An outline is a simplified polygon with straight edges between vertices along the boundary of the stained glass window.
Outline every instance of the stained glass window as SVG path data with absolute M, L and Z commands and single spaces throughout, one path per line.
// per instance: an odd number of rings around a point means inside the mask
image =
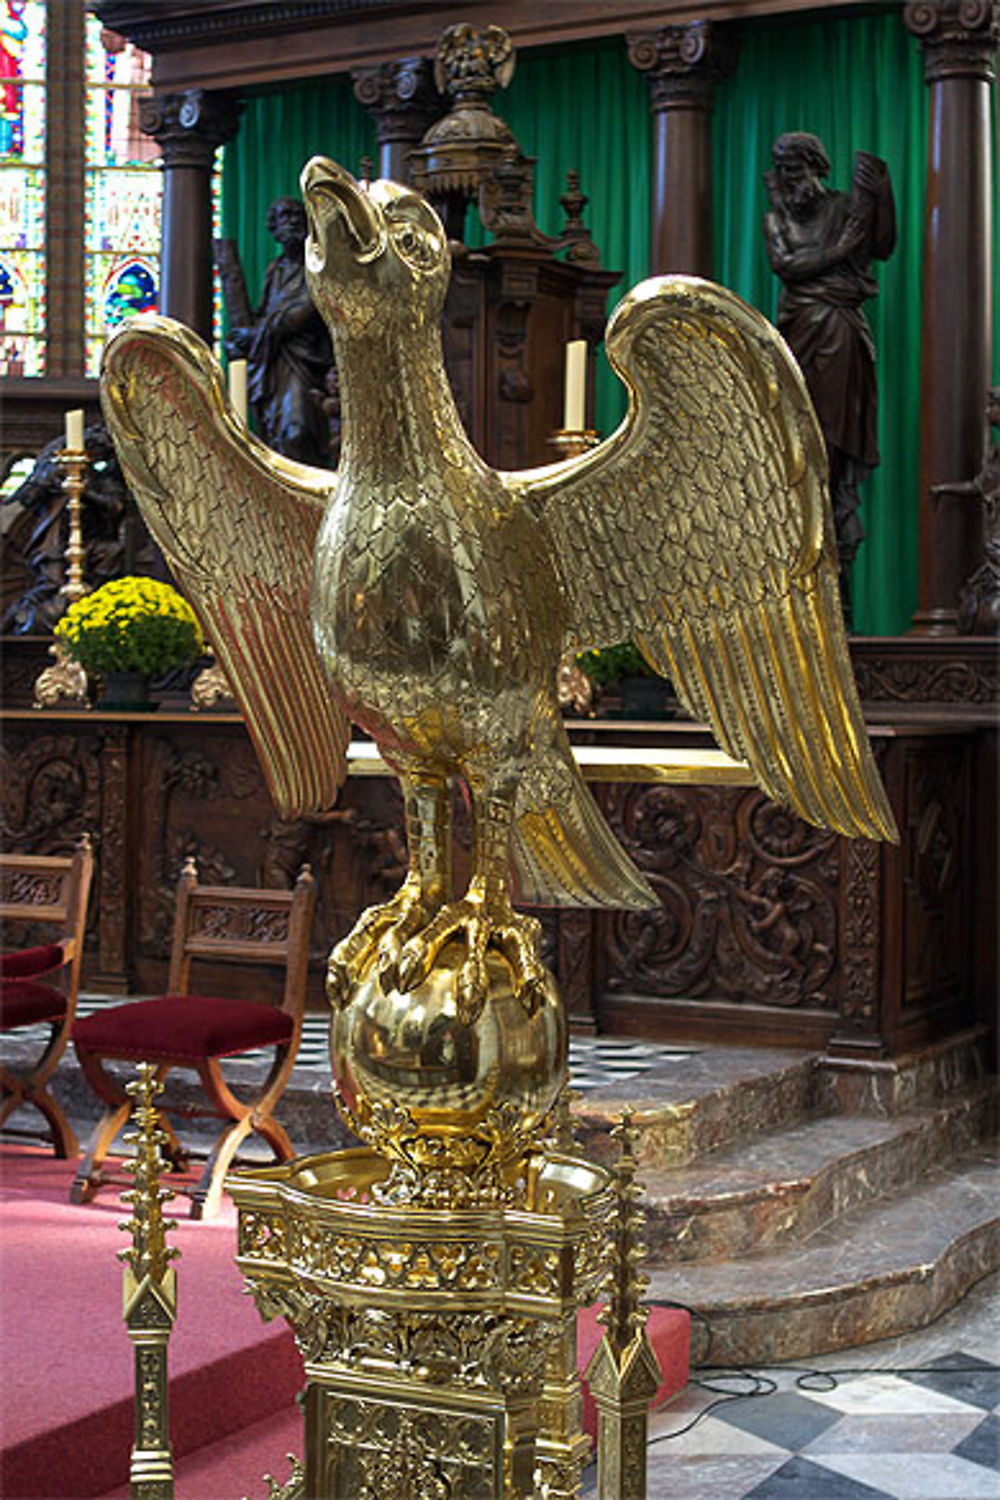
M 45 279 L 45 6 L 42 0 L 0 0 L 0 375 L 34 375 L 44 373 Z
M 127 316 L 157 308 L 159 288 L 160 214 L 162 186 L 156 141 L 142 134 L 139 124 L 140 99 L 149 89 L 150 57 L 88 15 L 86 22 L 86 94 L 85 275 L 85 374 L 97 375 L 105 339 Z

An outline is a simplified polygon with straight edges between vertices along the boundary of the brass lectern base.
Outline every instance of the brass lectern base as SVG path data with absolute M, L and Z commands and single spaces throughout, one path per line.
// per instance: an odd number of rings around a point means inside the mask
M 576 1497 L 590 1445 L 581 1430 L 581 1398 L 576 1366 L 576 1308 L 597 1299 L 607 1267 L 606 1253 L 616 1204 L 611 1173 L 578 1158 L 547 1150 L 521 1164 L 526 1190 L 522 1204 L 452 1209 L 379 1202 L 372 1192 L 391 1170 L 383 1158 L 364 1148 L 319 1155 L 231 1177 L 227 1185 L 239 1209 L 237 1261 L 263 1317 L 285 1316 L 295 1333 L 306 1369 L 304 1476 L 296 1493 L 311 1500 L 530 1500 L 543 1492 L 554 1500 Z

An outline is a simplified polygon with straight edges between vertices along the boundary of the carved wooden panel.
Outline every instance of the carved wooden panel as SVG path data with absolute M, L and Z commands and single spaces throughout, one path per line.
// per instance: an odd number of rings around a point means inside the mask
M 893 704 L 995 705 L 1000 699 L 1000 661 L 995 640 L 987 638 L 953 637 L 855 638 L 851 643 L 851 655 L 860 697 L 866 701 Z
M 96 843 L 102 820 L 102 770 L 100 758 L 101 742 L 97 734 L 75 734 L 40 717 L 34 731 L 5 736 L 0 752 L 0 830 L 5 848 L 31 854 L 70 854 L 81 833 L 90 832 Z
M 664 903 L 659 912 L 613 914 L 603 960 L 608 990 L 668 996 L 708 997 L 773 1006 L 836 1009 L 840 998 L 836 967 L 842 840 L 813 828 L 755 791 L 708 787 L 618 786 L 602 788 L 602 804 L 615 830 Z
M 573 1022 L 668 1037 L 684 1029 L 722 1040 L 749 1033 L 776 1041 L 891 1053 L 970 1023 L 976 984 L 995 995 L 995 944 L 974 981 L 973 924 L 992 923 L 994 894 L 977 876 L 972 776 L 984 730 L 941 733 L 928 726 L 878 734 L 875 743 L 903 836 L 899 851 L 819 832 L 750 789 L 606 784 L 596 794 L 616 831 L 664 902 L 654 913 L 541 910 L 544 950 Z M 243 724 L 234 717 L 167 713 L 132 719 L 55 713 L 8 715 L 3 722 L 1 819 L 5 846 L 32 853 L 67 852 L 85 829 L 93 834 L 99 862 L 83 982 L 93 987 L 155 993 L 165 981 L 176 881 L 185 858 L 193 853 L 205 883 L 291 887 L 303 862 L 311 864 L 318 888 L 308 1000 L 322 1010 L 325 957 L 367 904 L 389 898 L 406 872 L 401 796 L 393 778 L 350 778 L 335 809 L 323 819 L 288 822 L 276 816 Z M 210 976 L 219 994 L 238 994 L 260 977 L 245 965 L 217 965 Z M 468 875 L 471 830 L 465 802 L 456 795 L 455 880 Z
M 960 743 L 948 743 L 903 754 L 904 799 L 903 804 L 904 849 L 902 958 L 904 979 L 901 1000 L 904 1019 L 918 1009 L 960 1003 L 968 986 L 970 927 L 970 896 L 966 845 L 969 828 L 969 760 Z

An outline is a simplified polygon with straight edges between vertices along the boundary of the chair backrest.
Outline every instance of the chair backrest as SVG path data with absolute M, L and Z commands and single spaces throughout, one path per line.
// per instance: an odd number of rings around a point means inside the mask
M 82 960 L 87 911 L 94 859 L 90 835 L 84 832 L 71 856 L 0 854 L 0 947 L 8 948 L 7 923 L 38 925 L 53 928 L 52 941 L 63 944 L 65 966 L 63 977 L 66 993 L 75 1000 Z
M 199 885 L 195 859 L 187 859 L 178 882 L 168 986 L 170 995 L 188 995 L 192 960 L 234 960 L 284 967 L 285 980 L 281 1009 L 292 1016 L 302 1010 L 308 966 L 310 937 L 317 890 L 309 865 L 303 865 L 293 890 Z

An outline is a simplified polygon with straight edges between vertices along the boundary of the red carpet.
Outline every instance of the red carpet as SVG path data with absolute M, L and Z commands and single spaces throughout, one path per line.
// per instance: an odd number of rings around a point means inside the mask
M 67 1200 L 74 1167 L 36 1148 L 0 1144 L 0 1495 L 7 1500 L 127 1500 L 129 1457 L 133 1436 L 133 1354 L 121 1316 L 122 1267 L 116 1256 L 129 1240 L 117 1226 L 126 1213 L 117 1188 L 107 1187 L 94 1204 L 74 1208 Z M 285 1323 L 262 1324 L 234 1266 L 235 1210 L 208 1224 L 185 1219 L 186 1199 L 177 1199 L 178 1224 L 168 1238 L 180 1250 L 178 1315 L 169 1349 L 171 1432 L 179 1500 L 234 1500 L 265 1495 L 264 1472 L 287 1478 L 286 1452 L 302 1453 L 301 1417 L 294 1398 L 302 1383 L 301 1363 Z M 689 1319 L 687 1313 L 654 1308 L 649 1328 L 665 1377 L 659 1400 L 684 1386 L 688 1373 Z M 580 1319 L 579 1352 L 583 1369 L 602 1331 L 592 1310 Z M 585 1427 L 595 1431 L 594 1407 L 585 1389 Z
M 127 1482 L 133 1431 L 133 1351 L 121 1318 L 122 1266 L 115 1256 L 129 1241 L 117 1225 L 126 1214 L 115 1187 L 106 1189 L 93 1204 L 74 1208 L 67 1200 L 74 1167 L 34 1148 L 0 1146 L 0 1448 L 0 1490 L 5 1500 L 89 1500 Z M 302 1383 L 301 1363 L 285 1324 L 262 1324 L 234 1266 L 235 1211 L 210 1224 L 185 1220 L 186 1199 L 177 1200 L 178 1226 L 169 1239 L 180 1251 L 178 1317 L 170 1344 L 171 1430 L 175 1456 L 182 1456 L 279 1411 L 295 1410 L 294 1397 Z

